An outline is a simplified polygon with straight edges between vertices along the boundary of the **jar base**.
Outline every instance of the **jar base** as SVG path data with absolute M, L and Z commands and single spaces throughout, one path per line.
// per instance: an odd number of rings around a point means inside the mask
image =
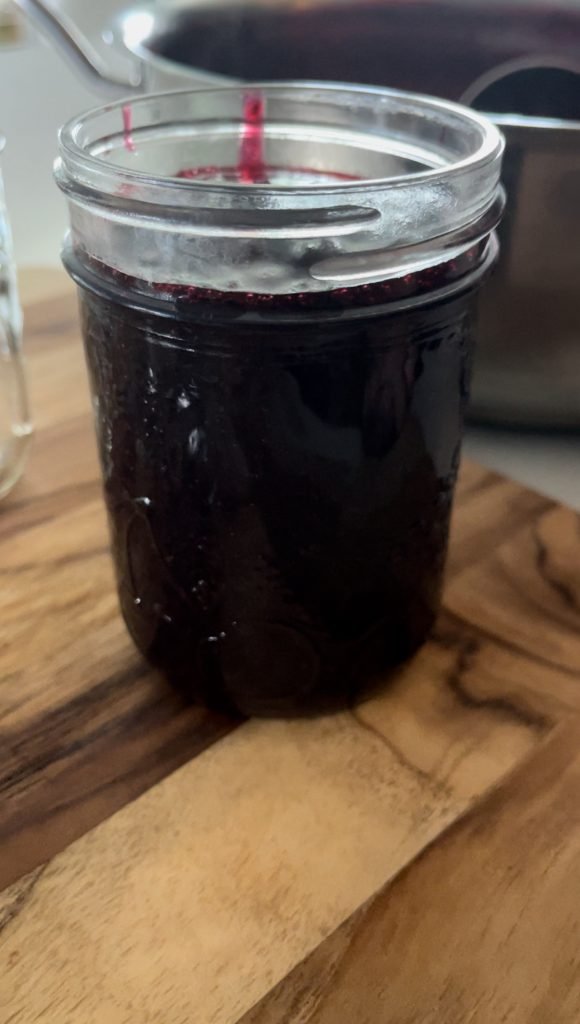
M 295 658 L 293 671 L 285 655 L 288 649 L 279 651 L 281 671 L 272 666 L 266 677 L 264 673 L 245 679 L 233 679 L 221 665 L 218 657 L 212 658 L 199 651 L 194 666 L 170 664 L 154 650 L 140 653 L 188 703 L 197 704 L 217 713 L 234 717 L 274 719 L 308 718 L 345 711 L 372 697 L 388 686 L 395 673 L 414 657 L 427 640 L 436 616 L 434 612 L 425 616 L 408 631 L 395 635 L 374 629 L 358 647 L 358 653 L 349 660 L 337 653 L 334 664 L 321 666 L 314 679 L 303 650 L 301 661 Z

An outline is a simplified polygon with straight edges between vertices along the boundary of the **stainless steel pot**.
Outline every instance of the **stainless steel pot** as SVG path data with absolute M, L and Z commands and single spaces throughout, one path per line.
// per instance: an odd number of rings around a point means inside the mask
M 489 420 L 518 424 L 580 427 L 580 201 L 580 77 L 574 73 L 579 65 L 580 11 L 577 0 L 512 0 L 508 6 L 501 0 L 422 0 L 411 4 L 394 0 L 166 0 L 122 11 L 107 31 L 107 38 L 135 60 L 128 78 L 112 77 L 104 61 L 77 29 L 42 0 L 16 0 L 98 86 L 116 92 L 161 90 L 246 79 L 312 78 L 367 82 L 423 91 L 471 103 L 492 113 L 507 137 L 504 180 L 509 202 L 501 230 L 502 256 L 494 276 L 484 295 L 477 364 L 473 388 L 472 415 Z M 545 72 L 569 77 L 546 84 Z M 540 75 L 535 90 L 528 73 Z
M 555 66 L 553 56 L 540 63 L 524 61 L 502 68 L 472 86 L 464 99 L 480 107 L 514 108 L 548 114 L 576 115 L 577 121 L 562 118 L 497 114 L 493 117 L 507 137 L 502 178 L 507 196 L 506 216 L 500 228 L 501 258 L 483 296 L 478 341 L 478 353 L 472 391 L 471 414 L 483 420 L 519 425 L 580 428 L 580 74 L 576 64 Z
M 123 9 L 111 22 L 101 26 L 109 44 L 134 61 L 126 77 L 113 74 L 102 54 L 62 9 L 49 0 L 15 0 L 60 50 L 101 89 L 153 91 L 190 86 L 197 81 L 205 85 L 242 80 L 330 79 L 406 88 L 458 100 L 476 78 L 482 80 L 497 67 L 521 57 L 541 59 L 547 52 L 570 62 L 577 60 L 580 17 L 577 0 L 485 0 L 339 0 L 154 0 Z
M 472 390 L 471 415 L 488 421 L 533 426 L 580 427 L 580 122 L 563 124 L 544 120 L 495 118 L 507 138 L 502 179 L 507 193 L 506 213 L 500 229 L 501 257 L 482 298 L 476 367 Z

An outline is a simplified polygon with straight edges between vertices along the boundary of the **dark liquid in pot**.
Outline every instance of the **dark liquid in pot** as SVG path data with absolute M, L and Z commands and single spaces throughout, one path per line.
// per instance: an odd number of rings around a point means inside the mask
M 491 3 L 487 0 L 324 0 L 312 0 L 308 3 L 219 2 L 209 1 L 177 9 L 163 30 L 148 43 L 154 54 L 188 67 L 244 81 L 307 80 L 366 83 L 416 91 L 458 99 L 479 76 L 507 62 L 529 56 L 531 65 L 551 54 L 558 62 L 576 63 L 580 15 L 572 4 L 507 2 Z M 544 103 L 536 76 L 531 77 L 532 96 Z M 578 116 L 555 109 L 551 116 Z M 507 109 L 493 104 L 481 108 L 494 111 Z M 517 106 L 510 111 L 525 112 Z

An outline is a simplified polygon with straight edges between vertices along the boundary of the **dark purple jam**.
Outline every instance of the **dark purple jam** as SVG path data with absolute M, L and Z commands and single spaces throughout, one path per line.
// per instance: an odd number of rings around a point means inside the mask
M 99 266 L 88 268 L 69 254 L 67 264 L 78 283 L 121 606 L 129 631 L 143 654 L 193 699 L 222 710 L 261 715 L 312 713 L 350 705 L 414 652 L 427 636 L 438 607 L 469 374 L 472 317 L 477 289 L 472 278 L 449 294 L 429 296 L 430 291 L 469 269 L 478 255 L 471 253 L 464 265 L 451 264 L 407 279 L 313 296 L 225 296 L 193 288 L 148 288 Z

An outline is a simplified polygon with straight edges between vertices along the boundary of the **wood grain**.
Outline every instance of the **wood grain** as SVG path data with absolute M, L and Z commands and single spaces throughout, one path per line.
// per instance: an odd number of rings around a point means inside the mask
M 465 1024 L 542 1024 L 549 1021 L 576 1024 L 580 1017 L 580 600 L 580 517 L 568 510 L 555 508 L 518 532 L 491 555 L 448 582 L 444 611 L 432 641 L 456 661 L 447 665 L 448 684 L 466 708 L 477 707 L 499 716 L 513 711 L 539 728 L 548 721 L 559 723 L 494 793 L 429 848 L 394 882 L 356 913 L 243 1019 L 243 1024 L 350 1024 Z M 428 765 L 433 737 L 426 715 L 432 702 L 422 700 L 412 719 L 423 738 L 421 767 Z
M 380 695 L 349 713 L 307 722 L 229 722 L 182 705 L 140 661 L 126 637 L 116 608 L 74 301 L 69 295 L 40 301 L 27 311 L 28 347 L 38 434 L 25 479 L 0 510 L 0 885 L 10 883 L 0 898 L 0 1019 L 3 1024 L 148 1024 L 236 1024 L 421 1024 L 578 1023 L 578 742 L 580 738 L 580 535 L 575 515 L 476 466 L 464 466 L 459 484 L 444 608 L 431 640 Z
M 242 1020 L 245 1024 L 440 1024 L 577 1024 L 580 1017 L 580 729 L 577 720 L 557 731 L 539 751 L 505 784 L 424 853 L 403 874 L 356 913 Z
M 455 655 L 443 657 L 440 671 L 425 681 L 429 650 L 400 677 L 396 694 L 387 694 L 351 713 L 307 722 L 247 723 L 62 853 L 38 876 L 25 899 L 16 891 L 17 908 L 0 939 L 6 1014 L 11 1021 L 107 1020 L 107 1024 L 147 1020 L 189 1021 L 199 1014 L 205 1024 L 234 1021 L 387 880 L 393 877 L 493 785 L 542 743 L 552 724 L 548 718 L 517 706 L 465 700 L 449 682 Z
M 554 667 L 577 678 L 579 662 L 580 590 L 580 515 L 568 509 L 554 508 L 528 523 L 509 543 L 502 543 L 483 561 L 467 570 L 460 579 L 450 580 L 446 592 L 445 605 L 458 619 L 474 624 L 483 632 L 513 646 L 547 667 Z

